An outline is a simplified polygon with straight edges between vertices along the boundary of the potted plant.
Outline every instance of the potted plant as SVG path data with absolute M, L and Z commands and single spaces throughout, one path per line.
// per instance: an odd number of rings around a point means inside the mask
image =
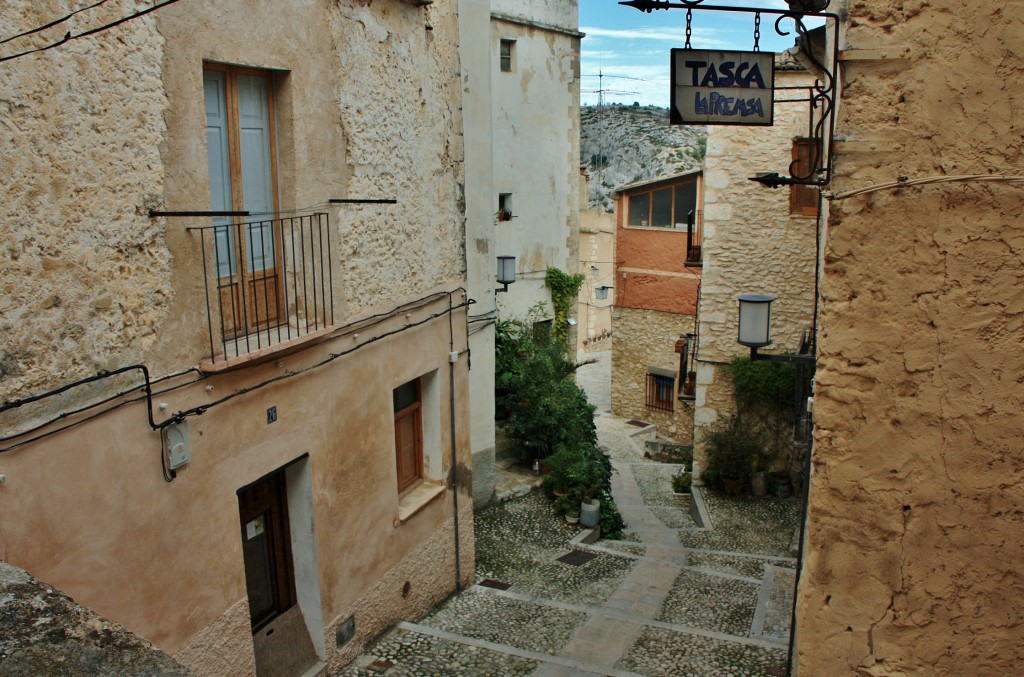
M 512 214 L 510 210 L 506 209 L 498 209 L 495 215 L 496 221 L 508 221 L 512 219 Z
M 582 461 L 582 452 L 575 448 L 560 445 L 555 453 L 545 459 L 548 470 L 543 479 L 543 485 L 551 491 L 555 497 L 559 498 L 568 494 L 573 484 L 573 478 L 574 466 Z
M 680 507 L 689 508 L 691 504 L 692 497 L 691 493 L 692 481 L 692 473 L 682 470 L 671 478 L 671 482 L 673 490 L 675 503 Z
M 749 476 L 752 465 L 762 452 L 762 445 L 757 431 L 736 415 L 720 417 L 719 421 L 706 431 L 705 438 L 708 467 L 703 476 L 707 482 L 709 471 L 711 476 L 720 481 L 727 494 L 736 495 L 742 491 L 745 479 Z

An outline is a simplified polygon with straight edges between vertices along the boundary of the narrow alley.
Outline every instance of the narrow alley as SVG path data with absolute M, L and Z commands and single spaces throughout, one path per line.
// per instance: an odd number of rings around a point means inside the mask
M 645 429 L 607 414 L 607 353 L 595 353 L 596 362 L 580 369 L 579 380 L 598 410 L 596 420 L 600 443 L 614 461 L 613 493 L 627 524 L 625 540 L 584 542 L 590 531 L 565 523 L 540 489 L 481 510 L 476 516 L 477 583 L 441 605 L 418 623 L 400 623 L 339 674 L 346 677 L 380 675 L 532 675 L 551 677 L 575 675 L 754 676 L 785 675 L 795 564 L 795 531 L 800 507 L 797 498 L 726 498 L 707 491 L 694 491 L 695 510 L 675 506 L 669 479 L 680 467 L 644 458 Z

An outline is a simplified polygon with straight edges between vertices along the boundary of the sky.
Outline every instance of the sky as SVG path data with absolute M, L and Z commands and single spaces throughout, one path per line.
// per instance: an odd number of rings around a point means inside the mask
M 604 89 L 604 103 L 648 104 L 668 108 L 670 92 L 670 49 L 684 47 L 686 9 L 657 10 L 649 13 L 618 4 L 617 0 L 579 0 L 579 30 L 587 35 L 581 42 L 581 104 L 594 105 L 599 103 L 598 90 Z M 693 11 L 691 48 L 750 51 L 753 46 L 754 14 L 717 12 L 702 9 Z M 792 20 L 784 20 L 780 27 L 792 34 L 783 37 L 776 34 L 774 27 L 776 16 L 762 14 L 760 46 L 762 51 L 782 51 L 793 46 L 795 35 Z M 706 4 L 752 7 L 771 9 L 788 9 L 784 0 L 709 0 Z M 820 25 L 808 20 L 807 26 Z

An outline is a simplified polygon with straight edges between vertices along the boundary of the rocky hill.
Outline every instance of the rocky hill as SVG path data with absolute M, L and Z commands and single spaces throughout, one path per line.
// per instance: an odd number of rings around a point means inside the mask
M 702 168 L 706 142 L 706 128 L 702 126 L 670 126 L 668 110 L 656 107 L 613 105 L 581 107 L 581 164 L 587 168 L 590 179 L 589 205 L 611 211 L 613 203 L 609 193 L 617 187 L 643 180 L 670 176 Z

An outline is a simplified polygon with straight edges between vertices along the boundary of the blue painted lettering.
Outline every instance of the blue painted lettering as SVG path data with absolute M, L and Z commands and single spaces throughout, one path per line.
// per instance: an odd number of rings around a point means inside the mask
M 685 61 L 685 67 L 691 69 L 692 79 L 692 86 L 699 86 L 698 79 L 698 69 L 708 66 L 706 61 Z

